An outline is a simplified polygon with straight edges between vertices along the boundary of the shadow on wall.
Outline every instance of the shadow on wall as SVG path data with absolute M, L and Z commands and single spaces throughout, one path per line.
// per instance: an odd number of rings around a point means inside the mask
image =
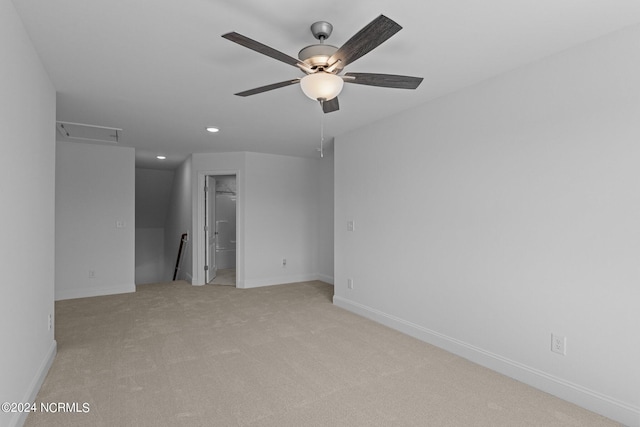
M 165 242 L 165 226 L 174 176 L 174 171 L 146 169 L 136 168 L 135 197 L 135 284 L 164 282 L 172 279 L 165 276 L 165 245 L 175 245 L 177 254 L 178 242 Z M 171 266 L 172 271 L 175 266 Z

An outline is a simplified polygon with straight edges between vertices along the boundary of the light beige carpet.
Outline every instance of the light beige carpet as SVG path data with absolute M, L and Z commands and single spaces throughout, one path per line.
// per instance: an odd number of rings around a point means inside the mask
M 59 346 L 57 356 L 36 401 L 89 403 L 89 413 L 29 414 L 26 426 L 419 426 L 613 426 L 617 423 L 476 365 L 444 351 L 331 305 L 333 287 L 318 281 L 245 290 L 224 286 L 193 287 L 183 282 L 139 286 L 136 293 L 56 302 L 56 338 Z

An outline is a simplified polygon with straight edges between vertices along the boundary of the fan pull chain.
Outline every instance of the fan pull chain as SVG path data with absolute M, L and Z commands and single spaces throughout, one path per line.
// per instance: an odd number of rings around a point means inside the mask
M 324 156 L 323 150 L 324 138 L 324 126 L 325 116 L 324 111 L 321 116 L 321 130 L 320 151 L 319 149 L 321 158 L 325 157 Z

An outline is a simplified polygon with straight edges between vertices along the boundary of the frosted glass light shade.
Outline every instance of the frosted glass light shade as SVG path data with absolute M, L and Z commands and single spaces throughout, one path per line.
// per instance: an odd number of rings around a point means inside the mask
M 336 97 L 341 92 L 344 83 L 341 77 L 327 72 L 320 71 L 313 74 L 309 74 L 302 78 L 300 82 L 301 88 L 305 95 L 314 100 L 330 100 Z

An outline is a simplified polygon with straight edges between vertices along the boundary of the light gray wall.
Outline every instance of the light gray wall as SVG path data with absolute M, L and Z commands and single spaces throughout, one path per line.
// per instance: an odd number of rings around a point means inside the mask
M 164 228 L 166 221 L 167 213 L 169 205 L 175 171 L 171 170 L 160 170 L 137 168 L 135 170 L 135 216 L 136 228 Z
M 2 56 L 0 71 L 0 136 L 2 151 L 0 158 L 0 187 L 3 201 L 0 216 L 3 243 L 0 247 L 0 263 L 2 274 L 0 289 L 0 340 L 2 348 L 0 352 L 0 402 L 32 402 L 55 356 L 56 348 L 53 328 L 49 329 L 48 316 L 54 314 L 54 259 L 55 91 L 10 0 L 0 0 L 0 49 Z M 26 417 L 19 414 L 0 412 L 0 426 L 20 426 Z
M 172 279 L 165 275 L 165 246 L 164 242 L 165 234 L 165 228 L 161 227 L 155 228 L 151 227 L 141 228 L 136 227 L 135 232 L 135 285 L 141 284 L 158 283 L 169 281 Z
M 56 244 L 55 248 L 56 270 L 56 299 L 65 299 L 130 292 L 135 291 L 134 278 L 135 238 L 135 164 L 133 148 L 65 142 L 56 142 Z M 123 227 L 116 227 L 119 221 Z M 90 277 L 91 270 L 95 277 Z
M 334 153 L 332 148 L 324 151 L 324 158 L 318 159 L 318 172 L 317 189 L 318 193 L 316 201 L 317 220 L 318 272 L 319 279 L 331 284 L 334 284 Z
M 165 249 L 164 254 L 165 279 L 170 281 L 173 277 L 180 244 L 180 238 L 183 233 L 187 233 L 189 237 L 189 241 L 184 246 L 181 265 L 177 280 L 183 280 L 192 281 L 192 193 L 192 158 L 189 157 L 176 169 L 173 181 L 166 219 L 165 226 L 164 245 Z
M 246 163 L 245 206 L 245 234 L 246 238 L 245 259 L 245 286 L 250 287 L 317 279 L 318 239 L 316 201 L 318 194 L 316 185 L 318 165 L 316 159 L 302 158 L 252 153 L 247 153 Z M 282 267 L 282 258 L 287 258 L 286 268 Z
M 207 153 L 193 155 L 193 224 L 197 229 L 199 204 L 199 182 L 203 175 L 235 173 L 237 177 L 238 195 L 237 207 L 239 215 L 237 227 L 237 250 L 240 254 L 237 269 L 237 287 L 252 287 L 309 280 L 333 276 L 326 264 L 321 277 L 319 267 L 320 251 L 334 252 L 327 239 L 320 241 L 319 233 L 331 233 L 325 215 L 324 228 L 320 226 L 318 208 L 319 200 L 329 198 L 332 190 L 320 190 L 329 184 L 330 179 L 323 179 L 320 164 L 324 159 L 314 158 L 303 158 L 255 153 L 228 153 L 222 154 Z M 196 256 L 193 260 L 194 284 L 204 284 L 204 276 L 200 274 L 203 264 Z M 202 236 L 196 233 L 192 242 L 195 248 L 201 245 Z M 287 258 L 287 268 L 282 268 L 282 258 Z
M 136 219 L 135 238 L 135 283 L 138 284 L 162 282 L 171 280 L 171 276 L 166 275 L 165 256 L 165 226 L 175 172 L 171 170 L 160 170 L 136 168 L 135 173 L 136 180 L 135 185 L 135 215 Z
M 640 426 L 640 341 L 638 337 L 640 289 L 640 199 L 639 195 L 640 169 L 640 26 L 635 26 L 509 73 L 341 137 L 336 142 L 335 178 L 336 200 L 335 303 L 399 329 L 629 425 Z M 551 332 L 567 337 L 567 353 L 565 357 L 549 351 Z M 355 220 L 355 231 L 347 232 L 346 223 Z M 347 278 L 353 278 L 354 289 L 347 288 Z

